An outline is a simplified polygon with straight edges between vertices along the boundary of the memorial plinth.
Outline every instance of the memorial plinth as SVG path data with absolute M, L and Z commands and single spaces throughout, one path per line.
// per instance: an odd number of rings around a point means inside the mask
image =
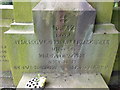
M 89 90 L 98 90 L 100 89 L 105 90 L 109 90 L 109 89 L 107 85 L 100 74 L 77 74 L 65 76 L 61 76 L 60 74 L 49 74 L 46 82 L 45 89 L 45 90 L 49 89 L 47 90 L 54 90 L 54 88 L 59 89 L 57 90 L 61 89 L 60 90 L 68 89 L 72 90 L 74 88 L 76 90 L 78 90 L 79 87 L 79 90 L 84 90 L 82 89 Z M 26 83 L 32 78 L 37 75 L 35 74 L 23 74 L 23 76 L 19 83 L 17 87 L 17 90 L 22 90 L 20 89 L 25 88 Z M 28 88 L 27 90 L 29 90 Z

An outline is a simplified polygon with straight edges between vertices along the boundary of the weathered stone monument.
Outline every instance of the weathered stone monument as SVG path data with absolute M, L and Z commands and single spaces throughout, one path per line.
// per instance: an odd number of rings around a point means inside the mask
M 13 76 L 15 85 L 17 85 L 20 80 L 25 73 L 40 73 L 48 75 L 48 78 L 52 74 L 53 77 L 58 76 L 58 80 L 63 80 L 64 76 L 69 82 L 69 75 L 80 83 L 76 77 L 79 73 L 78 77 L 82 78 L 81 73 L 89 77 L 89 73 L 100 73 L 103 77 L 107 84 L 109 82 L 114 63 L 118 46 L 118 32 L 115 28 L 113 24 L 110 23 L 111 19 L 112 11 L 111 9 L 109 16 L 103 18 L 108 18 L 103 20 L 102 15 L 98 15 L 99 10 L 102 11 L 99 7 L 93 5 L 94 9 L 87 1 L 83 0 L 72 1 L 64 0 L 65 1 L 54 0 L 46 1 L 44 0 L 39 2 L 36 6 L 28 9 L 29 5 L 25 6 L 23 4 L 22 8 L 27 8 L 28 12 L 23 13 L 22 11 L 14 10 L 15 18 L 15 22 L 11 24 L 11 28 L 4 33 L 7 39 L 7 45 L 9 46 L 7 49 L 9 52 L 10 63 Z M 19 3 L 14 2 L 15 9 Z M 97 10 L 97 16 L 96 23 L 95 25 L 96 10 Z M 20 17 L 17 15 L 25 16 L 22 14 L 28 14 L 24 17 Z M 26 17 L 30 14 L 30 18 Z M 110 5 L 111 7 L 113 2 L 111 2 Z
M 92 33 L 93 28 L 96 14 L 94 9 L 86 2 L 72 2 L 72 5 L 71 2 L 55 2 L 54 0 L 47 3 L 47 2 L 42 1 L 33 9 L 34 23 L 34 28 L 36 35 L 37 41 L 38 39 L 40 43 L 41 41 L 41 45 L 39 45 L 39 51 L 40 51 L 39 55 L 40 63 L 41 65 L 50 67 L 53 66 L 53 69 L 46 71 L 52 73 L 50 72 L 69 73 L 76 73 L 80 72 L 80 68 L 80 64 L 82 64 L 82 59 L 83 59 L 85 54 L 83 50 L 82 52 L 82 48 L 84 44 L 88 44 L 90 41 L 88 40 L 87 42 L 88 37 L 90 37 Z M 42 70 L 40 71 L 44 71 L 46 70 Z M 78 69 L 77 68 L 78 67 L 79 67 Z M 72 69 L 73 67 L 73 71 Z
M 1 64 L 2 68 L 1 66 L 2 70 L 0 70 L 1 71 L 10 71 L 9 59 L 7 53 L 8 53 L 6 47 L 7 49 L 6 41 L 5 37 L 4 32 L 10 29 L 10 25 L 13 21 L 13 6 L 11 5 L 0 5 L 0 14 L 1 12 L 0 17 L 0 38 L 1 36 L 0 41 L 0 62 L 2 65 Z
M 10 29 L 10 25 L 13 21 L 14 17 L 13 16 L 13 5 L 0 5 L 0 88 L 3 87 L 12 87 L 13 85 L 13 83 L 12 82 L 8 83 L 10 82 L 8 81 L 12 81 L 11 71 L 10 73 L 11 70 L 10 67 L 8 54 L 7 47 L 8 45 L 6 43 L 6 39 L 4 33 L 5 32 Z M 3 3 L 6 4 L 8 3 Z

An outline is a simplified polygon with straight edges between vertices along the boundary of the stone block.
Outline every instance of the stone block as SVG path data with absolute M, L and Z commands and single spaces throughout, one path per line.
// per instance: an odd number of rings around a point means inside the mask
M 95 1 L 89 0 L 88 0 L 92 6 L 96 9 L 97 14 L 96 19 L 96 23 L 98 24 L 102 23 L 100 24 L 107 23 L 111 23 L 112 16 L 113 6 L 114 2 L 113 4 L 114 0 L 110 0 L 104 1 L 105 0 L 99 1 L 95 0 L 97 1 L 93 0 Z
M 23 0 L 25 1 L 17 0 L 13 0 L 14 12 L 14 18 L 16 23 L 31 23 L 33 21 L 32 14 L 32 8 L 41 0 L 34 0 L 36 1 L 28 0 Z
M 0 13 L 0 19 L 14 19 L 13 12 L 13 5 L 0 5 L 0 11 L 1 15 Z

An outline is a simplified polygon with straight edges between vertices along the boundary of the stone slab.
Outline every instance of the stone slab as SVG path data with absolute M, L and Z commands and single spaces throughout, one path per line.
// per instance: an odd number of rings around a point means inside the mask
M 86 88 L 90 89 L 91 88 L 97 88 L 95 89 L 99 88 L 97 89 L 101 88 L 104 89 L 109 90 L 107 85 L 104 80 L 100 74 L 82 74 L 66 75 L 66 76 L 58 74 L 42 74 L 47 76 L 47 79 L 45 87 L 46 89 L 49 88 L 82 88 L 87 90 Z M 19 88 L 25 88 L 26 83 L 32 78 L 37 75 L 35 74 L 31 74 L 32 73 L 28 74 L 23 74 L 23 75 L 17 87 L 17 90 L 19 90 Z

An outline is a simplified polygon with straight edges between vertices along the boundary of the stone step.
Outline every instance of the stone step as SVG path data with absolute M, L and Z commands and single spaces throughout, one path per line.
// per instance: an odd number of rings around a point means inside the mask
M 33 23 L 13 23 L 12 22 L 11 27 L 7 32 L 6 30 L 5 34 L 34 34 L 34 27 Z

